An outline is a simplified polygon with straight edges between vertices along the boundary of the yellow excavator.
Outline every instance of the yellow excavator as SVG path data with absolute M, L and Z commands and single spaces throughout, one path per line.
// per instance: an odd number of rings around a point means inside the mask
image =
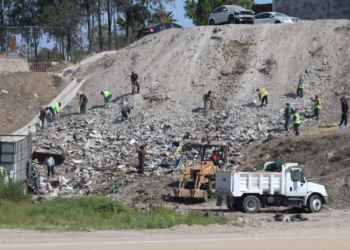
M 228 159 L 229 146 L 227 142 L 221 141 L 208 141 L 204 142 L 190 142 L 186 143 L 185 148 L 192 148 L 198 150 L 198 162 L 191 166 L 187 166 L 187 161 L 185 168 L 181 174 L 178 189 L 175 189 L 172 198 L 180 198 L 191 199 L 199 201 L 207 201 L 208 194 L 215 194 L 215 176 L 216 170 L 219 166 L 219 159 L 225 163 L 226 163 Z M 211 157 L 206 157 L 206 152 L 211 155 L 213 153 L 208 150 L 214 151 L 218 158 L 217 161 Z

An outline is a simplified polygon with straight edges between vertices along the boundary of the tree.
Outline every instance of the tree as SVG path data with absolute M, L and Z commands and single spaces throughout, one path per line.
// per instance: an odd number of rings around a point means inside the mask
M 49 34 L 54 37 L 58 40 L 61 40 L 62 48 L 63 53 L 63 48 L 64 38 L 66 38 L 67 44 L 66 50 L 68 55 L 72 47 L 72 43 L 77 41 L 77 29 L 83 18 L 83 12 L 82 8 L 71 0 L 63 0 L 61 3 L 52 5 L 45 7 L 42 16 L 41 14 L 41 19 L 44 25 L 43 27 L 47 29 Z
M 168 12 L 164 11 L 165 10 L 160 10 L 152 15 L 152 22 L 153 24 L 160 23 L 172 22 L 176 22 L 179 20 L 175 19 L 174 19 L 172 11 Z
M 193 24 L 197 26 L 202 25 L 207 25 L 208 19 L 211 12 L 216 8 L 222 5 L 237 5 L 247 9 L 252 9 L 253 3 L 254 5 L 254 0 L 231 0 L 227 1 L 221 0 L 185 0 L 184 11 L 185 9 L 185 14 L 184 16 L 190 19 L 192 19 Z
M 6 29 L 3 27 L 8 25 L 7 15 L 9 14 L 10 2 L 9 0 L 0 0 L 0 43 L 1 51 L 3 51 L 3 53 L 6 49 Z
M 54 0 L 11 0 L 13 1 L 8 1 L 11 5 L 8 12 L 9 23 L 14 26 L 21 27 L 25 27 L 22 29 L 18 29 L 17 33 L 21 35 L 22 39 L 26 40 L 27 44 L 34 48 L 35 57 L 37 58 L 38 50 L 38 46 L 43 33 L 41 22 L 41 15 L 45 7 L 50 5 L 54 3 Z
M 81 4 L 80 2 L 82 8 L 85 10 L 87 27 L 87 38 L 89 42 L 88 49 L 89 53 L 92 53 L 93 48 L 93 44 L 92 29 L 91 20 L 93 9 L 93 5 L 92 1 L 94 0 L 82 0 Z

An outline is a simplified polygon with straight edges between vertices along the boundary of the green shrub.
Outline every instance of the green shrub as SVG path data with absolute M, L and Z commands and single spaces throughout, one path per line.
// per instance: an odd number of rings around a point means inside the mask
M 18 182 L 14 182 L 10 179 L 11 180 L 6 180 L 5 177 L 6 176 L 0 175 L 0 199 L 2 199 L 17 202 L 26 200 L 28 197 L 24 192 L 23 186 L 22 183 Z
M 62 230 L 66 231 L 79 230 L 87 230 L 136 229 L 151 229 L 168 228 L 179 224 L 194 225 L 207 225 L 215 223 L 224 224 L 233 218 L 210 215 L 204 215 L 200 210 L 191 210 L 184 213 L 179 212 L 174 209 L 170 209 L 159 206 L 147 211 L 140 212 L 127 207 L 119 201 L 115 201 L 102 197 L 76 197 L 67 199 L 57 198 L 51 201 L 42 201 L 38 203 L 34 203 L 27 201 L 20 204 L 3 200 L 0 205 L 0 214 L 6 214 L 6 216 L 0 216 L 0 228 L 19 228 L 37 230 Z
M 330 174 L 331 172 L 331 170 L 329 169 L 325 169 L 321 172 L 321 176 L 325 176 Z
M 124 212 L 128 210 L 128 209 L 124 204 L 119 201 L 111 200 L 107 200 L 98 206 L 96 210 L 98 212 L 111 212 L 115 213 L 120 212 Z
M 264 162 L 263 161 L 259 161 L 255 166 L 256 169 L 259 170 L 263 170 L 264 166 Z

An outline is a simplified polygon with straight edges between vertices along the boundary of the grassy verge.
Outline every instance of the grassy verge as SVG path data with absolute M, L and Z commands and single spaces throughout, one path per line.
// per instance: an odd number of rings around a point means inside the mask
M 29 200 L 29 197 L 23 192 L 23 188 L 22 184 L 18 182 L 14 182 L 10 180 L 5 179 L 5 178 L 0 172 L 0 200 L 4 200 L 16 202 L 22 201 Z
M 168 228 L 178 224 L 195 225 L 207 225 L 215 223 L 222 224 L 226 223 L 230 219 L 225 217 L 209 215 L 205 216 L 199 211 L 190 211 L 186 214 L 182 214 L 174 210 L 158 207 L 148 212 L 144 213 L 139 212 L 124 205 L 120 202 L 98 197 L 86 197 L 84 198 L 56 199 L 52 201 L 39 203 L 25 202 L 17 203 L 5 200 L 0 200 L 0 228 L 18 228 L 36 230 L 56 230 L 60 231 L 87 230 L 133 229 L 149 229 Z

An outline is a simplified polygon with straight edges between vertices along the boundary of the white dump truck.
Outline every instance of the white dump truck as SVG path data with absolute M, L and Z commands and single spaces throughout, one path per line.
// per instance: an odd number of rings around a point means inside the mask
M 328 195 L 324 186 L 312 182 L 308 182 L 297 163 L 284 163 L 279 171 L 269 172 L 264 171 L 258 172 L 246 172 L 216 171 L 216 193 L 219 195 L 225 195 L 228 209 L 232 211 L 242 211 L 248 213 L 256 213 L 261 207 L 274 206 L 283 206 L 295 208 L 300 210 L 307 207 L 311 212 L 320 212 L 324 204 L 328 202 Z M 265 170 L 268 165 L 274 162 L 267 162 L 264 167 Z M 218 205 L 221 205 L 222 197 L 218 201 Z

